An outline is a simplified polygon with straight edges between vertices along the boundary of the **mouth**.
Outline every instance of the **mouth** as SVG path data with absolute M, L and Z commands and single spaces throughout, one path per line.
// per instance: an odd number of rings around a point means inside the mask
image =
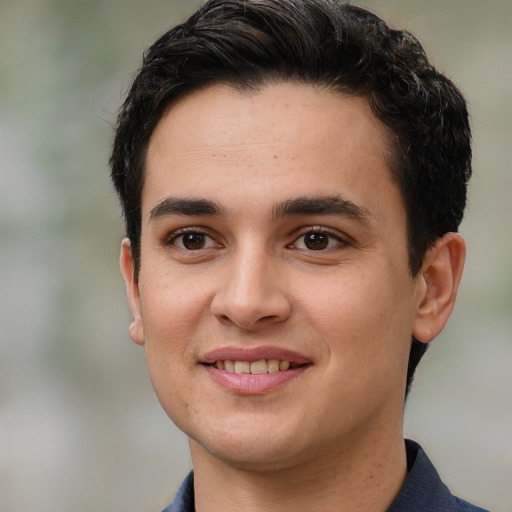
M 225 390 L 240 395 L 261 395 L 279 389 L 286 384 L 295 381 L 313 365 L 313 361 L 296 352 L 277 347 L 268 346 L 264 347 L 228 347 L 216 349 L 204 355 L 200 363 L 210 377 Z
M 286 360 L 272 359 L 262 359 L 257 361 L 237 360 L 218 360 L 208 365 L 213 367 L 219 370 L 223 370 L 230 373 L 243 374 L 260 375 L 285 371 L 298 368 L 305 365 Z

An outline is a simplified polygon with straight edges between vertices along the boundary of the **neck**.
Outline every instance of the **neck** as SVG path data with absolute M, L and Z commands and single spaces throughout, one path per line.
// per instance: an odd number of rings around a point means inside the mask
M 192 440 L 190 444 L 195 475 L 195 488 L 196 510 L 200 512 L 229 512 L 243 510 L 249 512 L 280 512 L 284 509 L 298 512 L 314 510 L 329 512 L 383 512 L 387 510 L 403 484 L 407 472 L 404 442 L 401 433 L 392 437 L 380 435 L 375 442 L 349 443 L 337 450 L 331 450 L 322 456 L 317 453 L 307 461 L 274 467 L 254 468 L 217 459 Z

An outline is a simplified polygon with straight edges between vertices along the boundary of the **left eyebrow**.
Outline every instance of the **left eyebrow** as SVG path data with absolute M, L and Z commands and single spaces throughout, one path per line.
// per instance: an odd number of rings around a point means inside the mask
M 364 223 L 370 223 L 375 217 L 365 208 L 339 196 L 323 196 L 319 197 L 301 197 L 287 200 L 274 206 L 273 211 L 273 217 L 276 218 L 293 215 L 337 215 L 349 217 L 360 221 Z
M 201 216 L 201 215 L 212 216 L 221 215 L 221 208 L 214 202 L 204 199 L 168 197 L 151 209 L 149 217 L 150 222 L 159 218 L 172 215 Z

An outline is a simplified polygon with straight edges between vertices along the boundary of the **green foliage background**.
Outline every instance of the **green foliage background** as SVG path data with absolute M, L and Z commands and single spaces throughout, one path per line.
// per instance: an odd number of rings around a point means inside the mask
M 0 510 L 4 512 L 156 511 L 168 503 L 189 465 L 186 442 L 160 409 L 147 377 L 143 351 L 129 341 L 127 331 L 130 319 L 117 263 L 122 227 L 118 206 L 108 179 L 107 162 L 115 115 L 145 48 L 168 27 L 192 12 L 199 4 L 192 0 L 0 0 Z M 468 259 L 460 299 L 451 323 L 427 355 L 406 410 L 406 434 L 422 442 L 453 491 L 496 512 L 512 510 L 512 181 L 512 1 L 506 0 L 365 0 L 361 4 L 377 11 L 394 25 L 408 28 L 420 38 L 435 64 L 453 78 L 468 98 L 473 119 L 475 167 L 468 212 L 462 231 L 468 243 Z

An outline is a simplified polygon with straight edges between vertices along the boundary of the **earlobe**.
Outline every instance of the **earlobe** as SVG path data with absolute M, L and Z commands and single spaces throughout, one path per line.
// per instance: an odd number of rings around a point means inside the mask
M 121 271 L 125 281 L 129 305 L 133 316 L 133 320 L 130 326 L 129 331 L 130 338 L 136 343 L 140 345 L 144 345 L 144 339 L 143 324 L 141 314 L 140 299 L 138 281 L 135 270 L 135 264 L 129 238 L 124 238 L 121 245 L 120 264 Z
M 418 340 L 425 343 L 432 341 L 442 330 L 446 324 L 454 306 L 457 293 L 463 270 L 465 258 L 465 244 L 463 238 L 458 233 L 448 233 L 437 240 L 435 245 L 426 254 L 420 276 L 418 306 L 412 335 Z

